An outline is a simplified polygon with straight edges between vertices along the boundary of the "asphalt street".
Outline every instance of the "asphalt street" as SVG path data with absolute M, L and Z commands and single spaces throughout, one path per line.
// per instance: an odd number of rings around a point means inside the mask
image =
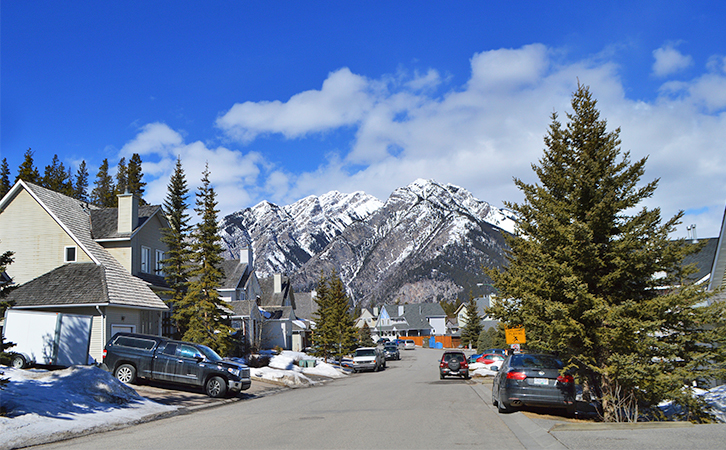
M 402 352 L 402 361 L 389 361 L 387 370 L 376 373 L 362 373 L 311 388 L 287 389 L 253 382 L 253 390 L 236 399 L 217 401 L 205 399 L 201 393 L 178 393 L 167 389 L 167 395 L 183 399 L 190 414 L 183 414 L 118 430 L 47 445 L 41 448 L 97 449 L 102 448 L 166 449 L 209 448 L 356 449 L 360 448 L 431 449 L 457 448 L 538 449 L 581 449 L 720 448 L 726 440 L 726 425 L 658 424 L 618 425 L 582 421 L 528 411 L 500 415 L 491 403 L 490 381 L 449 379 L 439 380 L 436 362 L 442 351 L 424 349 Z M 144 389 L 161 389 L 153 385 L 138 388 L 142 396 Z

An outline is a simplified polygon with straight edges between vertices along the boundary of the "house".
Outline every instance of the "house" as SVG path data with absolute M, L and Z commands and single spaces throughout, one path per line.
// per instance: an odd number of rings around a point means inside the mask
M 318 305 L 316 299 L 318 293 L 314 290 L 309 292 L 302 292 L 295 293 L 295 306 L 294 313 L 296 318 L 293 322 L 292 351 L 303 351 L 308 347 L 312 345 L 312 330 L 314 329 L 316 316 L 318 309 Z
M 441 336 L 446 334 L 446 314 L 439 303 L 422 303 L 418 304 L 394 305 L 383 305 L 375 325 L 370 332 L 374 339 L 383 338 L 394 338 L 414 336 L 426 336 L 437 335 Z
M 360 316 L 356 319 L 355 323 L 355 327 L 362 329 L 366 324 L 372 330 L 375 326 L 377 318 L 367 309 L 363 308 Z
M 295 311 L 296 305 L 290 278 L 279 274 L 260 280 L 262 294 L 257 301 L 263 317 L 261 344 L 261 348 L 269 348 L 280 347 L 288 350 L 292 349 L 294 322 L 296 318 Z
M 0 252 L 13 251 L 15 261 L 6 271 L 19 286 L 8 297 L 15 302 L 14 308 L 91 315 L 93 319 L 90 355 L 97 360 L 101 359 L 104 346 L 115 332 L 128 331 L 160 335 L 162 330 L 162 312 L 169 310 L 161 298 L 168 289 L 163 281 L 162 262 L 167 248 L 161 241 L 162 229 L 169 226 L 160 206 L 140 206 L 138 197 L 131 194 L 118 195 L 118 208 L 100 208 L 24 181 L 19 181 L 0 201 Z
M 497 327 L 498 321 L 487 315 L 486 310 L 494 304 L 495 300 L 495 296 L 490 294 L 484 297 L 480 297 L 475 299 L 478 314 L 481 319 L 483 330 L 486 330 L 492 327 Z M 455 313 L 457 318 L 459 330 L 465 327 L 467 323 L 467 315 L 466 310 L 468 302 L 460 304 Z

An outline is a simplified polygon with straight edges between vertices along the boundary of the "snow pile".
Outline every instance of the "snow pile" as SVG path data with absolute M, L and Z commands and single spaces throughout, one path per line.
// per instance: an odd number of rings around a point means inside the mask
M 11 448 L 34 445 L 59 439 L 68 434 L 97 429 L 105 429 L 141 420 L 145 417 L 170 412 L 177 408 L 155 403 L 140 396 L 132 389 L 117 380 L 107 372 L 92 366 L 75 366 L 61 371 L 23 370 L 3 367 L 4 376 L 11 381 L 0 394 L 0 408 L 5 409 L 8 417 L 0 417 L 0 448 Z
M 293 369 L 289 370 L 277 369 L 269 367 L 255 368 L 251 369 L 251 377 L 259 379 L 284 384 L 285 386 L 294 388 L 311 386 L 315 384 L 314 381 L 302 374 L 302 369 L 293 365 Z
M 257 369 L 251 369 L 251 375 L 256 378 L 282 383 L 289 387 L 301 387 L 313 385 L 316 383 L 305 375 L 314 376 L 320 376 L 330 378 L 341 378 L 345 376 L 344 372 L 319 359 L 311 357 L 305 353 L 288 351 L 283 351 L 279 355 L 275 355 L 270 361 L 269 366 Z M 309 367 L 301 368 L 297 363 L 302 360 L 316 360 L 316 367 Z
M 482 363 L 473 363 L 469 364 L 469 368 L 471 376 L 479 376 L 481 377 L 494 376 L 498 373 L 487 368 L 488 366 Z
M 706 391 L 702 394 L 705 400 L 711 407 L 711 411 L 719 422 L 726 423 L 726 385 L 722 385 Z

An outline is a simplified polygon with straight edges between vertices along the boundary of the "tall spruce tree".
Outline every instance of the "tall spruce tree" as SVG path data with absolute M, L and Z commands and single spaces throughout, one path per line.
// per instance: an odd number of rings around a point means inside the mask
M 218 227 L 216 194 L 209 179 L 208 165 L 203 172 L 202 185 L 198 190 L 195 209 L 201 219 L 192 233 L 192 269 L 190 273 L 191 278 L 187 292 L 182 301 L 177 304 L 178 312 L 185 314 L 188 326 L 183 338 L 185 340 L 207 345 L 225 357 L 232 346 L 231 328 L 223 323 L 221 309 L 223 303 L 217 290 L 220 287 L 223 275 L 220 267 L 223 260 Z
M 10 174 L 9 166 L 6 158 L 3 158 L 2 163 L 0 163 L 0 199 L 9 191 L 11 187 L 9 178 Z
M 619 129 L 609 132 L 587 87 L 580 85 L 572 98 L 573 113 L 567 115 L 569 121 L 563 128 L 555 113 L 546 138 L 544 155 L 533 168 L 540 184 L 527 184 L 516 178 L 515 183 L 525 196 L 523 204 L 507 203 L 520 217 L 518 235 L 506 239 L 511 249 L 504 271 L 488 270 L 502 299 L 489 312 L 510 326 L 525 326 L 527 348 L 558 352 L 590 393 L 602 401 L 602 412 L 606 421 L 637 420 L 641 408 L 652 408 L 665 398 L 684 406 L 685 417 L 691 420 L 705 420 L 701 402 L 692 398 L 691 382 L 724 375 L 724 306 L 695 307 L 707 298 L 705 287 L 688 282 L 687 275 L 694 269 L 682 266 L 683 256 L 695 250 L 669 238 L 683 213 L 661 224 L 660 209 L 634 209 L 656 190 L 657 180 L 638 187 L 647 158 L 631 163 L 628 151 L 621 155 Z M 672 287 L 665 291 L 660 286 Z
M 96 176 L 94 184 L 95 186 L 91 193 L 91 202 L 98 206 L 105 207 L 112 207 L 116 206 L 117 197 L 116 196 L 112 177 L 110 176 L 108 171 L 109 167 L 108 159 L 104 159 Z
M 172 312 L 172 324 L 176 332 L 176 338 L 180 339 L 187 332 L 189 316 L 182 310 L 177 314 L 177 304 L 183 300 L 186 293 L 189 279 L 191 251 L 188 238 L 191 228 L 187 211 L 189 207 L 188 200 L 189 190 L 180 157 L 178 157 L 174 171 L 169 182 L 164 207 L 169 223 L 169 228 L 163 229 L 162 241 L 167 245 L 168 250 L 165 255 L 164 264 L 164 276 L 172 291 L 171 297 L 168 302 Z
M 18 169 L 18 173 L 16 177 L 15 182 L 21 180 L 37 184 L 41 183 L 41 178 L 39 173 L 37 169 L 34 164 L 33 155 L 32 149 L 28 148 L 24 155 L 24 159 Z
M 117 166 L 116 177 L 116 181 L 114 189 L 116 194 L 124 194 L 128 190 L 129 194 L 131 192 L 128 188 L 128 170 L 126 160 L 123 156 L 119 161 Z
M 464 346 L 469 346 L 476 347 L 482 328 L 481 317 L 479 313 L 476 301 L 470 292 L 470 298 L 466 305 L 466 323 L 461 332 L 461 344 Z
M 317 348 L 317 354 L 325 358 L 332 357 L 337 360 L 350 353 L 356 346 L 358 342 L 354 321 L 349 312 L 350 303 L 342 281 L 334 270 L 328 279 L 322 272 L 316 292 L 316 301 L 318 305 L 318 310 L 316 316 L 316 324 L 312 340 Z
M 138 153 L 134 153 L 128 163 L 127 170 L 127 180 L 129 192 L 137 195 L 143 202 L 144 188 L 146 183 L 142 181 L 143 176 L 142 165 L 142 161 L 140 156 Z
M 72 197 L 80 201 L 85 202 L 89 202 L 88 193 L 88 178 L 89 174 L 87 168 L 85 160 L 83 160 L 78 167 L 73 185 L 73 193 Z

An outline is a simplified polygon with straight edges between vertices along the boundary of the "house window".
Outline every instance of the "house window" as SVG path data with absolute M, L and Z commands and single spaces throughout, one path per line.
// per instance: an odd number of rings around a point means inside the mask
M 150 268 L 151 260 L 150 262 L 151 248 L 141 246 L 141 266 L 140 271 L 146 273 L 150 273 Z
M 163 262 L 165 254 L 164 251 L 160 250 L 156 250 L 155 253 L 155 273 L 158 275 L 163 276 L 164 274 L 164 264 Z
M 64 248 L 64 262 L 76 262 L 76 247 L 74 246 L 69 246 Z

